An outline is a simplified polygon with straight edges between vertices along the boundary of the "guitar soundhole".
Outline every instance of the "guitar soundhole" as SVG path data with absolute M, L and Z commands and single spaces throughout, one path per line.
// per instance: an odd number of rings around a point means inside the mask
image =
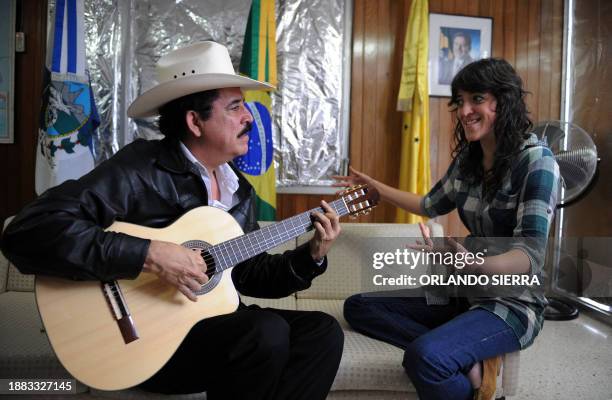
M 207 249 L 212 245 L 208 243 L 200 240 L 192 240 L 184 243 L 181 245 L 194 251 L 200 252 L 206 263 L 207 269 L 206 274 L 209 278 L 208 282 L 202 286 L 201 290 L 193 293 L 199 295 L 204 294 L 209 292 L 217 286 L 222 276 L 223 271 L 217 271 L 216 261 L 212 255 Z
M 207 266 L 206 273 L 209 279 L 216 273 L 216 265 L 215 261 L 213 257 L 209 252 L 204 249 L 192 249 L 195 251 L 199 251 L 201 255 L 205 261 Z

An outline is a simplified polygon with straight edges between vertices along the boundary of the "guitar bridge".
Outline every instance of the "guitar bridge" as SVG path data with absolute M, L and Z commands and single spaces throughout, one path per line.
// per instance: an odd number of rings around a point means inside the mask
M 136 330 L 135 325 L 132 319 L 120 287 L 117 281 L 112 281 L 110 282 L 102 282 L 101 284 L 102 290 L 109 306 L 116 320 L 124 341 L 127 344 L 138 339 L 139 337 Z

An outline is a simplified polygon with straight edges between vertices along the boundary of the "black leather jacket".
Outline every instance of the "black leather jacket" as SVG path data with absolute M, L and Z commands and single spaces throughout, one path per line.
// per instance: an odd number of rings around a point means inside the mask
M 135 278 L 141 271 L 151 241 L 103 230 L 117 220 L 153 227 L 167 226 L 190 209 L 207 204 L 207 193 L 198 171 L 184 156 L 176 140 L 165 139 L 161 141 L 138 140 L 124 147 L 114 156 L 80 179 L 69 181 L 46 192 L 20 212 L 6 229 L 2 238 L 2 250 L 6 256 L 22 273 L 60 276 L 77 280 L 106 280 Z M 310 286 L 311 280 L 325 270 L 326 262 L 320 267 L 313 261 L 306 245 L 280 255 L 261 254 L 236 266 L 232 271 L 232 277 L 238 292 L 257 297 L 282 297 Z M 239 178 L 238 203 L 229 211 L 246 233 L 258 228 L 254 208 L 255 191 L 239 172 L 235 170 Z

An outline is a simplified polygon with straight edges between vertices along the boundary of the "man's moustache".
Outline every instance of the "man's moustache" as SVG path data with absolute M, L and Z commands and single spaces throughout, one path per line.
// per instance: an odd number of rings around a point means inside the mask
M 243 129 L 238 135 L 238 139 L 239 138 L 248 133 L 252 128 L 252 123 L 248 122 Z

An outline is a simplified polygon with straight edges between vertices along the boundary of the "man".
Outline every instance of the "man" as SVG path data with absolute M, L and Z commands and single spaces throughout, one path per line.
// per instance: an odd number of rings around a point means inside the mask
M 254 210 L 255 191 L 228 161 L 248 150 L 248 131 L 253 119 L 245 107 L 241 88 L 264 89 L 271 86 L 235 74 L 226 48 L 214 42 L 202 42 L 170 53 L 158 61 L 159 84 L 136 99 L 127 112 L 132 117 L 159 115 L 159 127 L 165 138 L 160 141 L 138 140 L 126 146 L 113 157 L 79 180 L 67 182 L 48 191 L 23 210 L 6 229 L 2 245 L 4 253 L 22 272 L 60 276 L 75 279 L 109 280 L 134 278 L 143 271 L 152 273 L 194 301 L 198 300 L 194 293 L 208 280 L 205 263 L 199 254 L 174 243 L 143 239 L 104 231 L 115 219 L 157 228 L 168 225 L 190 209 L 203 205 L 215 206 L 228 211 L 247 232 L 257 229 Z M 339 365 L 343 343 L 342 331 L 334 318 L 322 313 L 247 307 L 241 304 L 236 312 L 206 319 L 195 325 L 167 364 L 142 385 L 147 390 L 166 393 L 186 393 L 206 391 L 209 399 L 325 399 Z M 310 243 L 281 255 L 261 254 L 234 267 L 232 279 L 238 291 L 246 295 L 264 297 L 282 297 L 310 286 L 312 279 L 326 270 L 326 254 L 340 231 L 338 217 L 326 203 L 321 202 L 325 213 L 313 213 L 315 234 Z
M 453 34 L 452 47 L 452 55 L 440 59 L 439 82 L 441 84 L 450 84 L 454 76 L 466 65 L 474 61 L 470 54 L 471 48 L 471 38 L 469 34 L 460 31 Z

